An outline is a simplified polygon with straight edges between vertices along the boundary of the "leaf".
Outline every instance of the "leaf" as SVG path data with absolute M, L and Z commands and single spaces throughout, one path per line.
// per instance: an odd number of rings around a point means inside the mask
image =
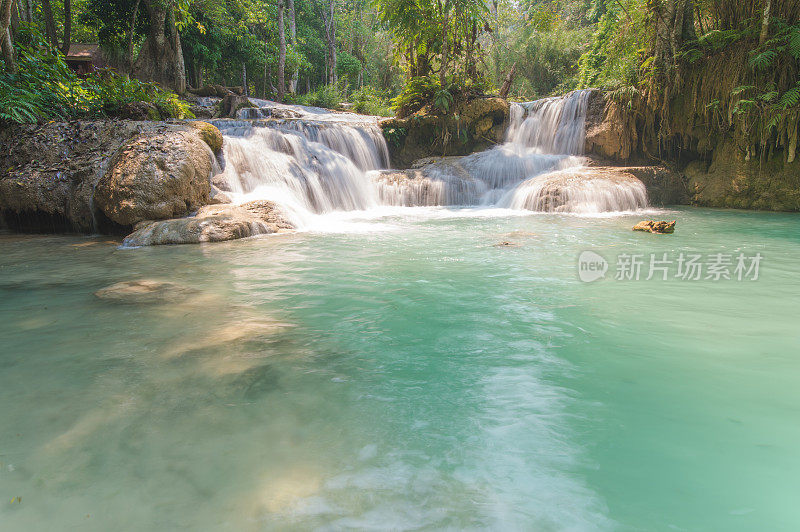
M 774 62 L 778 55 L 776 51 L 772 50 L 767 50 L 751 58 L 750 65 L 753 69 L 758 70 L 762 70 L 767 68 Z

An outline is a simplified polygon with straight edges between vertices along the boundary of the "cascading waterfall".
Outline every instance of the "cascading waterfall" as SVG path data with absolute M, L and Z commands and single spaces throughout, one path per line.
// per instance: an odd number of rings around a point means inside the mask
M 382 201 L 401 205 L 478 205 L 551 212 L 591 213 L 635 210 L 647 206 L 646 192 L 640 181 L 588 168 L 584 156 L 586 116 L 591 90 L 570 92 L 566 97 L 550 98 L 521 104 L 511 103 L 510 122 L 505 144 L 486 151 L 420 168 L 402 181 L 392 172 L 383 173 L 376 179 Z
M 411 170 L 401 171 L 387 170 L 389 159 L 388 148 L 375 118 L 253 99 L 259 108 L 239 110 L 240 120 L 220 120 L 214 122 L 224 135 L 224 172 L 215 182 L 224 182 L 234 200 L 269 199 L 282 205 L 293 222 L 302 228 L 311 216 L 336 211 L 362 210 L 381 205 L 406 206 L 465 205 L 490 206 L 541 211 L 586 213 L 633 210 L 647 206 L 646 194 L 640 181 L 591 171 L 582 156 L 585 139 L 586 113 L 591 91 L 576 91 L 563 97 L 511 105 L 506 143 L 493 149 L 463 157 L 449 158 Z

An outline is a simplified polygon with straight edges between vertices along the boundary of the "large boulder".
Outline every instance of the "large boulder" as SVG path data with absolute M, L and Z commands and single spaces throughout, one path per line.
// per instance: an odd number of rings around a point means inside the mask
M 145 220 L 155 220 L 183 216 L 210 202 L 210 182 L 213 154 L 208 144 L 203 140 L 201 130 L 192 127 L 196 131 L 169 131 L 136 137 L 120 149 L 111 161 L 109 169 L 97 185 L 94 197 L 96 206 L 111 220 L 120 225 L 129 226 Z
M 293 224 L 286 220 L 283 214 L 274 203 L 267 201 L 255 201 L 236 206 L 228 204 L 206 206 L 200 209 L 195 216 L 161 221 L 139 223 L 134 232 L 126 237 L 123 244 L 132 247 L 155 245 L 184 244 L 191 244 L 232 240 L 258 235 L 269 234 L 294 228 Z
M 380 124 L 388 144 L 392 166 L 396 168 L 407 168 L 415 161 L 426 157 L 439 156 L 465 155 L 486 149 L 503 141 L 509 118 L 509 103 L 504 99 L 493 97 L 485 97 L 459 103 L 447 113 L 443 114 L 432 109 L 428 106 L 406 118 L 394 118 L 383 120 Z
M 53 122 L 40 126 L 33 125 L 13 126 L 0 131 L 0 186 L 0 220 L 12 229 L 39 232 L 85 232 L 118 233 L 131 230 L 129 218 L 111 218 L 101 206 L 114 213 L 116 208 L 110 197 L 114 191 L 107 182 L 104 190 L 99 184 L 108 174 L 121 170 L 116 166 L 123 162 L 132 171 L 147 160 L 166 162 L 176 145 L 183 154 L 181 146 L 191 146 L 193 173 L 203 176 L 206 185 L 199 183 L 189 197 L 193 206 L 198 197 L 197 207 L 210 189 L 207 181 L 211 172 L 210 149 L 204 138 L 214 144 L 214 135 L 207 130 L 213 126 L 198 126 L 196 122 L 169 122 L 103 120 L 96 121 Z M 96 200 L 95 191 L 99 186 L 103 192 L 105 202 Z M 146 154 L 138 152 L 156 147 L 159 153 Z M 153 185 L 139 182 L 153 193 Z M 163 200 L 153 195 L 152 200 L 157 204 Z M 152 210 L 144 219 L 152 219 Z M 186 203 L 179 211 L 186 212 Z

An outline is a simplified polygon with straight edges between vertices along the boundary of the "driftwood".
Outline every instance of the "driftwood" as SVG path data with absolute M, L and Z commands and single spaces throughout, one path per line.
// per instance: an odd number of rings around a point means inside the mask
M 515 62 L 512 66 L 503 83 L 500 89 L 499 94 L 500 98 L 507 98 L 509 92 L 515 76 L 517 63 Z

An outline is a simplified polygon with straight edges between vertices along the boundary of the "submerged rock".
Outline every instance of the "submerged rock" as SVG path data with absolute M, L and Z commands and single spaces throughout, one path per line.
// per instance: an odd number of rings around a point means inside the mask
M 634 226 L 632 230 L 662 234 L 669 234 L 674 232 L 676 221 L 666 222 L 668 221 L 641 221 Z
M 120 282 L 96 291 L 95 296 L 101 299 L 123 303 L 135 303 L 133 304 L 175 302 L 183 300 L 197 292 L 193 289 L 171 282 L 144 279 L 142 280 Z
M 123 245 L 133 247 L 155 245 L 188 244 L 225 241 L 272 233 L 294 228 L 293 224 L 287 221 L 274 203 L 262 200 L 239 205 L 223 204 L 206 206 L 198 210 L 196 216 L 159 221 L 145 222 L 136 226 L 136 230 L 124 239 Z

